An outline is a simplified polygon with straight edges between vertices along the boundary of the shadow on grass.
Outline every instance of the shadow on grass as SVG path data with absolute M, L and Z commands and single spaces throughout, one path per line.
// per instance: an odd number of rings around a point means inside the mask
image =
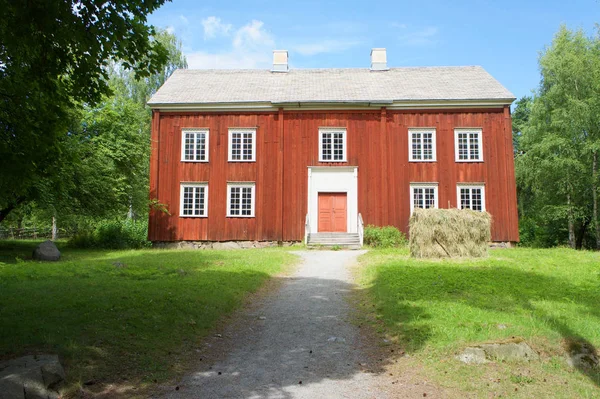
M 80 252 L 75 261 L 48 262 L 20 261 L 0 267 L 0 358 L 13 358 L 27 354 L 48 352 L 59 354 L 67 367 L 70 385 L 74 386 L 81 382 L 92 381 L 98 386 L 104 383 L 147 382 L 167 378 L 182 367 L 188 353 L 219 319 L 239 306 L 247 294 L 258 289 L 277 268 L 277 262 L 283 263 L 283 254 L 276 254 L 272 265 L 265 265 L 258 253 L 199 251 L 163 251 L 147 250 L 116 253 L 107 251 Z M 12 257 L 17 258 L 19 251 L 28 251 L 31 244 L 22 243 L 12 246 Z M 4 254 L 10 257 L 10 251 L 4 247 Z M 66 259 L 73 256 L 66 250 Z
M 240 306 L 248 293 L 256 290 L 274 273 L 264 264 L 273 258 L 291 256 L 283 251 L 256 250 L 236 251 L 149 251 L 93 252 L 74 261 L 53 263 L 23 262 L 0 269 L 0 357 L 17 357 L 25 354 L 47 352 L 58 353 L 66 367 L 71 392 L 87 382 L 83 389 L 98 393 L 103 397 L 125 397 L 145 394 L 134 387 L 146 384 L 148 388 L 182 374 L 195 365 L 197 372 L 182 384 L 179 393 L 185 397 L 214 397 L 211 392 L 234 393 L 240 397 L 292 397 L 301 380 L 303 388 L 322 383 L 330 388 L 331 380 L 344 382 L 339 389 L 351 392 L 346 383 L 352 384 L 357 375 L 363 374 L 366 361 L 356 349 L 358 337 L 348 335 L 338 309 L 345 306 L 345 297 L 357 287 L 339 280 L 305 277 L 275 279 L 283 282 L 283 294 L 274 302 L 266 320 L 242 312 L 232 336 L 207 337 L 219 320 Z M 229 360 L 208 359 L 206 339 L 218 353 L 233 353 Z M 383 354 L 377 363 L 369 363 L 369 372 L 381 373 L 390 360 Z M 331 336 L 341 336 L 346 342 L 330 341 Z M 205 361 L 198 366 L 198 359 L 203 356 Z M 326 256 L 330 252 L 324 251 L 318 256 Z M 9 268 L 13 274 L 7 278 Z
M 584 307 L 579 317 L 600 319 L 599 294 L 591 287 L 582 288 L 562 279 L 530 272 L 500 266 L 468 267 L 457 265 L 420 265 L 399 264 L 381 268 L 369 289 L 371 294 L 376 300 L 377 312 L 395 331 L 408 350 L 417 351 L 427 344 L 433 338 L 429 320 L 439 316 L 418 303 L 433 303 L 436 311 L 455 310 L 456 305 L 465 305 L 471 308 L 508 315 L 524 314 L 547 325 L 562 336 L 568 351 L 582 346 L 597 354 L 597 349 L 588 341 L 561 320 L 549 315 L 534 303 L 542 301 L 566 304 L 574 304 Z M 591 380 L 596 386 L 600 386 L 600 369 L 576 365 L 577 369 Z

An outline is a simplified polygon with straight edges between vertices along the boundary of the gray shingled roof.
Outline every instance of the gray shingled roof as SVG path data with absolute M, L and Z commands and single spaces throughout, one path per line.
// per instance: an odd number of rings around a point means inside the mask
M 286 73 L 276 73 L 266 70 L 177 70 L 173 74 L 150 100 L 148 104 L 155 106 L 159 105 L 268 102 L 272 103 L 323 102 L 349 103 L 354 102 L 373 102 L 388 103 L 393 101 L 452 100 L 506 100 L 509 104 L 515 96 L 504 87 L 480 66 L 467 66 L 465 67 L 418 67 L 392 68 L 386 71 L 371 71 L 367 69 L 293 69 Z

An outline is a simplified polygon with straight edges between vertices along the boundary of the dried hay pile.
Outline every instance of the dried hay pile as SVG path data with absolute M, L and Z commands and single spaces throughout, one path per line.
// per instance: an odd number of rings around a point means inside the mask
M 423 258 L 468 257 L 487 257 L 488 246 L 491 236 L 491 215 L 486 212 L 452 209 L 415 209 L 409 223 L 410 233 L 409 248 L 412 257 Z

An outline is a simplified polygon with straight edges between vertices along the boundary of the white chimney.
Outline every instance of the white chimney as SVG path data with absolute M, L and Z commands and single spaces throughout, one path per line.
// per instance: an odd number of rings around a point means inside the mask
M 272 72 L 288 72 L 288 50 L 273 50 L 273 65 Z
M 373 48 L 371 51 L 371 71 L 384 71 L 389 69 L 387 66 L 387 56 L 385 48 Z

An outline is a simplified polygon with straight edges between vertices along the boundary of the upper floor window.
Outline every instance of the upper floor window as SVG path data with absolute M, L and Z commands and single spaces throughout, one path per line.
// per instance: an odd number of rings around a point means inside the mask
M 182 151 L 181 160 L 189 162 L 208 162 L 209 144 L 209 129 L 182 129 Z
M 234 162 L 252 162 L 256 161 L 256 128 L 245 129 L 237 129 L 229 129 L 229 161 Z
M 477 211 L 485 211 L 485 191 L 484 186 L 480 185 L 465 185 L 459 184 L 457 187 L 457 201 L 459 209 L 469 209 Z
M 455 158 L 456 162 L 476 162 L 483 161 L 482 140 L 482 130 L 480 129 L 460 128 L 462 129 L 455 129 Z
M 227 217 L 255 217 L 255 182 L 247 183 L 228 183 L 227 210 Z
M 411 203 L 411 214 L 415 208 L 421 208 L 425 209 L 432 208 L 438 208 L 438 188 L 437 183 L 415 183 L 410 185 Z
M 208 185 L 205 183 L 181 183 L 180 201 L 180 216 L 193 217 L 207 217 L 207 211 Z
M 431 162 L 436 161 L 436 133 L 435 129 L 411 129 L 409 131 L 409 140 L 410 144 L 409 149 L 409 161 L 413 161 Z
M 319 162 L 346 162 L 346 128 L 323 128 L 319 130 Z

